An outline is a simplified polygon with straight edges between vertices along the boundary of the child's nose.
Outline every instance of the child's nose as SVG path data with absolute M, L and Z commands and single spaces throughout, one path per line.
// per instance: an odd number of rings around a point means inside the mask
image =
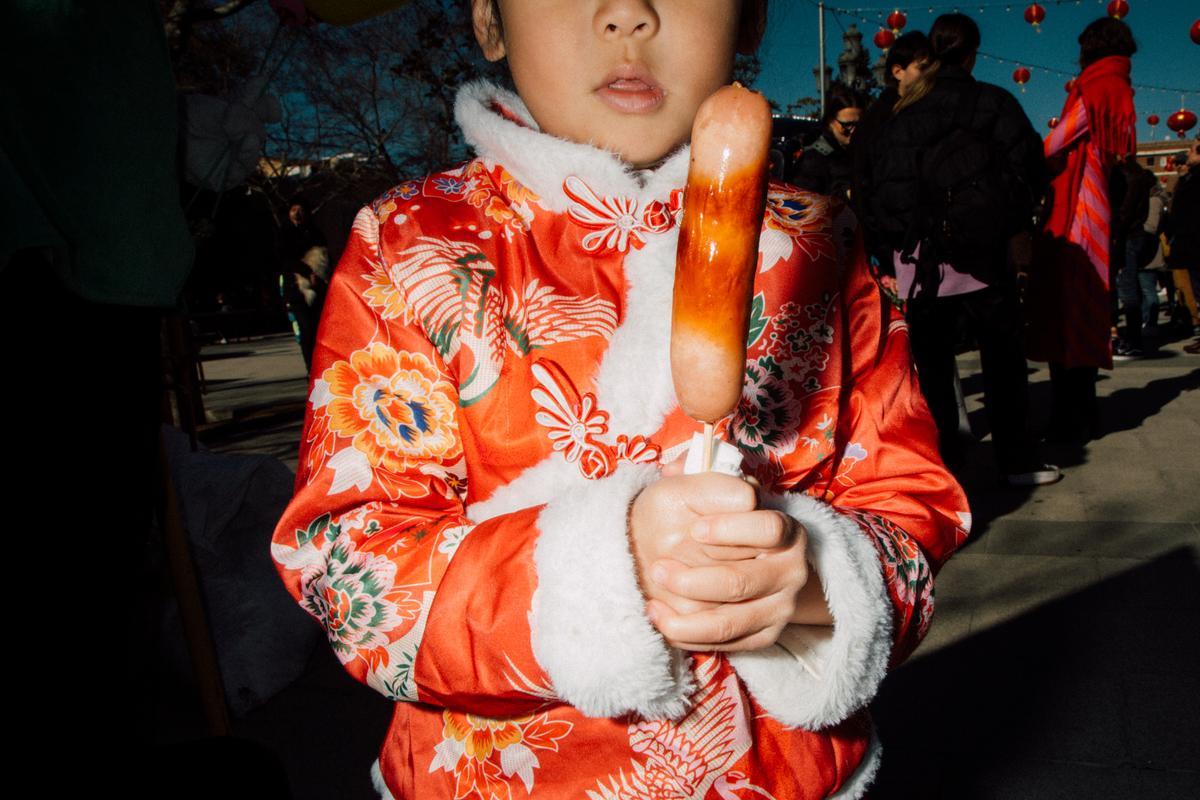
M 604 39 L 615 39 L 627 36 L 634 36 L 640 38 L 648 38 L 656 34 L 659 26 L 659 20 L 652 3 L 645 0 L 608 0 L 600 6 L 595 19 L 597 31 Z

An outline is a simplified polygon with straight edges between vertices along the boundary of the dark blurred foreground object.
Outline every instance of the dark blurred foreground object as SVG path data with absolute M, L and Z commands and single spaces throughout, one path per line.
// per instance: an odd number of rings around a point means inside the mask
M 0 9 L 0 336 L 8 378 L 0 413 L 6 425 L 5 449 L 18 477 L 8 494 L 17 525 L 21 566 L 8 572 L 25 619 L 9 631 L 20 644 L 20 692 L 34 707 L 22 716 L 15 761 L 40 778 L 39 792 L 61 797 L 127 783 L 148 764 L 150 648 L 149 644 L 147 540 L 159 492 L 158 433 L 162 397 L 160 325 L 175 304 L 192 262 L 192 245 L 178 199 L 176 95 L 156 2 L 115 3 L 6 0 Z
M 291 797 L 284 766 L 277 756 L 261 745 L 248 740 L 231 737 L 215 737 L 208 739 L 157 748 L 140 776 L 144 784 L 138 787 L 138 796 L 171 798 L 177 800 L 287 800 Z
M 94 3 L 46 0 L 6 0 L 0 11 L 0 73 L 3 84 L 0 123 L 0 264 L 6 265 L 18 250 L 48 248 L 56 277 L 70 292 L 95 303 L 164 308 L 174 307 L 192 262 L 192 242 L 180 207 L 176 167 L 177 133 L 176 92 L 155 2 Z

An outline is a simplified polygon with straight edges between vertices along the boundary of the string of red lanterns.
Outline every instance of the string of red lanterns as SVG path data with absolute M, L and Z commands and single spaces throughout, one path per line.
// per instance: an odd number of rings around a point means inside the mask
M 1195 113 L 1186 109 L 1182 108 L 1168 117 L 1166 126 L 1176 133 L 1180 139 L 1185 138 L 1189 130 L 1196 125 L 1197 117 Z
M 885 19 L 886 27 L 880 27 L 873 37 L 873 42 L 879 50 L 887 51 L 895 42 L 899 34 L 907 25 L 907 14 L 895 6 Z M 1168 117 L 1167 125 L 1181 137 L 1196 125 L 1196 114 L 1181 106 L 1180 110 Z M 1046 17 L 1046 8 L 1037 2 L 1032 2 L 1024 10 L 1024 20 L 1040 34 L 1040 26 Z M 1107 14 L 1117 19 L 1122 19 L 1130 14 L 1129 0 L 1110 0 L 1107 5 Z M 1019 66 L 1012 72 L 1012 79 L 1025 93 L 1025 85 L 1032 79 L 1032 72 L 1026 66 Z M 1193 42 L 1200 44 L 1200 18 L 1191 25 L 1189 36 Z M 828 11 L 835 14 L 854 15 L 859 11 L 876 9 L 844 9 L 828 6 Z M 1152 129 L 1159 123 L 1159 116 L 1151 113 L 1146 120 Z M 1064 89 L 1070 92 L 1074 84 L 1074 77 L 1066 82 Z M 1058 117 L 1053 117 L 1047 122 L 1051 129 L 1059 123 Z M 1164 87 L 1139 87 L 1154 90 L 1165 90 Z M 1050 72 L 1063 72 L 1048 68 L 1037 67 Z M 980 54 L 1001 61 L 1006 59 Z M 866 18 L 861 18 L 863 22 L 870 23 Z M 997 3 L 992 5 L 1009 5 Z
M 894 43 L 896 39 L 896 35 L 891 30 L 884 28 L 880 28 L 873 37 L 873 41 L 876 47 L 885 51 L 889 49 Z
M 1021 92 L 1025 91 L 1024 86 L 1031 78 L 1031 71 L 1025 67 L 1021 66 L 1016 69 L 1012 74 L 1013 81 L 1021 86 Z
M 1040 24 L 1045 18 L 1046 12 L 1044 7 L 1035 2 L 1026 8 L 1024 12 L 1024 18 L 1027 23 L 1034 27 L 1037 32 L 1041 32 Z

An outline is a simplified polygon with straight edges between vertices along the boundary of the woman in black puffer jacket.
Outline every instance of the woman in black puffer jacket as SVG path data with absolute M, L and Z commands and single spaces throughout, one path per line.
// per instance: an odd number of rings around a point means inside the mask
M 1029 244 L 1033 206 L 1048 180 L 1040 139 L 1013 95 L 998 87 L 973 80 L 971 74 L 980 40 L 977 25 L 963 14 L 939 16 L 928 37 L 933 60 L 926 66 L 892 64 L 890 71 L 897 84 L 893 105 L 869 113 L 857 161 L 860 167 L 856 192 L 870 251 L 895 269 L 900 297 L 909 299 L 906 315 L 921 386 L 939 429 L 943 458 L 954 468 L 964 455 L 958 433 L 959 408 L 955 392 L 955 346 L 961 327 L 969 327 L 981 350 L 986 404 L 996 459 L 1004 482 L 1024 486 L 1053 482 L 1062 476 L 1056 467 L 1039 463 L 1027 426 L 1027 382 L 1015 272 L 1009 262 L 1010 244 Z M 1015 267 L 1027 264 L 1026 248 L 1013 247 Z

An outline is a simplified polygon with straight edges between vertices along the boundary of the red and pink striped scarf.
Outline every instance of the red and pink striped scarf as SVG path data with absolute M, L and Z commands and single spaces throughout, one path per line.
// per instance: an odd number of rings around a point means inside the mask
M 1130 60 L 1122 56 L 1109 56 L 1091 64 L 1074 80 L 1058 125 L 1045 140 L 1046 157 L 1064 159 L 1063 166 L 1054 179 L 1051 190 L 1052 204 L 1046 228 L 1050 234 L 1068 239 L 1084 249 L 1104 284 L 1108 286 L 1111 207 L 1108 196 L 1108 172 L 1116 155 L 1134 152 L 1136 147 L 1135 114 L 1130 83 Z

